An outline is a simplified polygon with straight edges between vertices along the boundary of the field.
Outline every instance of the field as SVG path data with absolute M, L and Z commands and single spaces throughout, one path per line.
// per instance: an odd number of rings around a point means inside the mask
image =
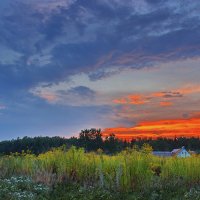
M 83 149 L 72 148 L 68 150 L 64 148 L 56 149 L 37 156 L 25 153 L 19 154 L 18 153 L 7 156 L 2 156 L 0 160 L 0 174 L 1 178 L 0 185 L 0 199 L 74 199 L 146 199 L 150 200 L 165 199 L 189 199 L 200 200 L 200 157 L 198 156 L 183 159 L 173 158 L 161 158 L 153 156 L 147 151 L 138 151 L 134 149 L 128 149 L 116 155 L 111 156 L 103 154 L 101 150 L 90 153 L 85 153 Z

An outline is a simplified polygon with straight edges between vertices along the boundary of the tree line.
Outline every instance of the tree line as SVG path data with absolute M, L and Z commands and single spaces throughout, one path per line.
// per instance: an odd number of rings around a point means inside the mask
M 157 138 L 156 140 L 151 138 L 142 138 L 132 139 L 131 141 L 121 140 L 117 138 L 114 133 L 106 137 L 102 137 L 101 129 L 97 129 L 91 128 L 93 129 L 86 129 L 81 131 L 78 137 L 65 138 L 59 137 L 33 137 L 35 138 L 27 137 L 19 138 L 14 140 L 4 141 L 0 142 L 0 154 L 6 154 L 15 153 L 30 152 L 37 155 L 58 147 L 65 146 L 65 148 L 69 148 L 73 146 L 84 148 L 86 152 L 95 151 L 100 149 L 105 153 L 109 154 L 113 154 L 121 151 L 127 148 L 136 148 L 140 149 L 145 144 L 149 145 L 156 151 L 170 151 L 175 148 L 179 148 L 185 146 L 189 150 L 200 152 L 200 138 L 185 138 L 183 137 L 170 139 L 166 138 Z

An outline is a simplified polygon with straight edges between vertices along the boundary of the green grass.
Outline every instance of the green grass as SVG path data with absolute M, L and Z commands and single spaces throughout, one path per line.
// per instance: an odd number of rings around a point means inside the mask
M 186 193 L 188 190 L 188 195 L 196 195 L 195 192 L 191 193 L 189 192 L 190 188 L 194 188 L 200 184 L 200 157 L 196 156 L 188 158 L 162 158 L 156 157 L 146 152 L 140 152 L 130 149 L 113 156 L 103 155 L 100 150 L 99 153 L 85 153 L 83 149 L 77 149 L 73 146 L 71 149 L 66 151 L 61 149 L 56 149 L 38 156 L 22 153 L 24 154 L 13 154 L 9 156 L 4 156 L 0 158 L 0 178 L 3 179 L 13 176 L 29 176 L 34 182 L 44 184 L 54 189 L 51 196 L 56 196 L 57 199 L 83 199 L 87 197 L 87 199 L 142 199 L 164 199 L 166 198 L 171 199 L 180 197 L 185 198 Z M 69 195 L 74 196 L 73 198 Z M 60 190 L 63 192 L 58 192 Z M 75 192 L 75 190 L 80 192 Z

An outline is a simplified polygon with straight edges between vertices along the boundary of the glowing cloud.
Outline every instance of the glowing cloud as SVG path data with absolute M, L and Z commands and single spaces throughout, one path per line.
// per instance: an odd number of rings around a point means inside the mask
M 113 100 L 113 103 L 118 104 L 129 104 L 142 105 L 147 103 L 152 102 L 156 100 L 161 100 L 160 105 L 161 106 L 170 106 L 174 104 L 170 101 L 165 101 L 168 99 L 172 100 L 176 98 L 181 98 L 187 95 L 196 94 L 200 93 L 200 85 L 189 85 L 178 89 L 174 89 L 170 91 L 160 91 L 151 93 L 139 94 L 130 94 L 126 96 L 116 99 Z
M 142 96 L 144 95 L 136 94 L 131 94 L 126 97 L 121 98 L 117 99 L 115 99 L 114 98 L 113 103 L 118 104 L 129 104 L 138 105 L 142 105 L 149 102 L 148 97 Z
M 106 128 L 103 132 L 103 136 L 107 136 L 112 133 L 114 133 L 118 138 L 123 139 L 130 140 L 133 138 L 140 138 L 138 137 L 145 138 L 149 137 L 153 138 L 164 137 L 170 138 L 179 137 L 200 137 L 200 118 L 192 118 L 188 119 L 181 119 L 165 120 L 161 120 L 149 122 L 143 122 L 139 124 L 134 127 L 130 127 L 128 128 L 124 127 L 110 128 Z
M 144 99 L 142 95 L 129 95 L 128 98 L 130 101 L 129 100 L 130 104 L 141 105 L 146 103 L 147 102 L 145 98 Z
M 166 107 L 171 106 L 174 104 L 171 102 L 160 102 L 160 106 Z
M 51 93 L 42 93 L 42 92 L 36 95 L 40 96 L 39 97 L 49 102 L 50 103 L 56 102 L 57 100 L 57 96 L 55 94 Z
M 177 92 L 184 94 L 189 94 L 200 93 L 200 85 L 197 85 L 191 84 L 186 86 L 182 88 L 181 88 L 176 91 Z

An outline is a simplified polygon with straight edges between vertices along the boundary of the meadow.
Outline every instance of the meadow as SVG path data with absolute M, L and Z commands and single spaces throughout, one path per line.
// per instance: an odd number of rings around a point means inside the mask
M 22 193 L 30 190 L 35 194 L 30 198 L 25 196 L 24 199 L 119 199 L 192 199 L 200 200 L 200 157 L 196 155 L 185 159 L 175 157 L 165 158 L 156 157 L 152 155 L 148 148 L 144 148 L 140 151 L 134 148 L 125 150 L 115 155 L 105 155 L 100 149 L 96 152 L 85 153 L 84 149 L 73 147 L 69 149 L 61 148 L 52 150 L 37 156 L 29 153 L 17 153 L 0 157 L 0 194 L 5 196 L 0 197 L 6 199 L 18 199 L 18 196 L 11 197 L 12 193 L 8 195 L 5 191 L 7 187 L 16 188 Z M 27 188 L 29 184 L 22 184 L 22 180 L 27 181 L 27 179 L 32 181 L 32 185 L 36 184 L 36 188 L 44 188 L 38 191 L 32 191 L 32 187 Z M 22 176 L 20 185 L 18 187 L 18 181 L 11 182 L 17 179 Z M 41 190 L 44 190 L 44 194 L 41 194 Z

